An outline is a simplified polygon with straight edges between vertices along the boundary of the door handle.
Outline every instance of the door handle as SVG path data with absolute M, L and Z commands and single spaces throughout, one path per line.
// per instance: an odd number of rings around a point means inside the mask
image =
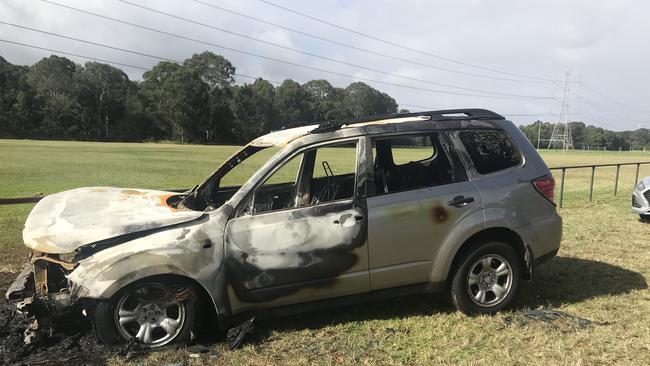
M 351 215 L 347 214 L 346 214 L 344 215 L 343 215 L 337 219 L 333 220 L 333 223 L 337 225 L 339 225 L 345 222 L 349 219 Z M 363 215 L 354 215 L 354 218 L 355 222 L 359 222 L 363 220 Z
M 470 203 L 474 201 L 474 197 L 457 196 L 452 199 L 452 200 L 448 201 L 448 206 L 452 206 L 460 208 L 465 206 Z

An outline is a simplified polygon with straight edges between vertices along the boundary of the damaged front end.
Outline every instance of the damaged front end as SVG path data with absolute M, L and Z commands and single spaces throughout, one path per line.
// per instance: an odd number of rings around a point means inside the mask
M 75 269 L 77 264 L 63 260 L 59 254 L 48 254 L 37 251 L 31 253 L 30 261 L 11 285 L 5 295 L 7 300 L 16 302 L 17 311 L 33 318 L 31 325 L 25 330 L 24 344 L 33 344 L 44 338 L 50 337 L 54 333 L 55 320 L 67 316 L 74 315 L 76 301 L 79 297 L 79 288 L 75 286 L 67 279 L 67 275 Z

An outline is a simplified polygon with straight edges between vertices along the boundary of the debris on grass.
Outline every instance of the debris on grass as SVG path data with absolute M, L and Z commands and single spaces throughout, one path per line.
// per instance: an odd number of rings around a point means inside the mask
M 229 345 L 230 350 L 233 350 L 239 347 L 243 341 L 245 336 L 249 333 L 254 330 L 254 317 L 253 317 L 234 327 L 229 329 L 227 333 L 227 338 Z
M 505 316 L 503 320 L 506 325 L 515 324 L 519 326 L 526 326 L 534 322 L 541 322 L 548 325 L 557 330 L 566 331 L 580 329 L 587 329 L 597 325 L 606 325 L 609 323 L 598 322 L 586 319 L 576 315 L 557 310 L 545 308 L 538 309 L 531 309 Z
M 105 354 L 104 349 L 87 330 L 87 328 L 77 323 L 73 326 L 68 326 L 65 331 L 54 333 L 48 335 L 42 334 L 35 338 L 29 338 L 32 342 L 25 342 L 25 335 L 30 334 L 33 330 L 35 318 L 17 312 L 15 304 L 7 303 L 0 303 L 0 363 L 7 365 L 42 365 L 61 364 L 73 361 L 79 365 L 105 365 Z

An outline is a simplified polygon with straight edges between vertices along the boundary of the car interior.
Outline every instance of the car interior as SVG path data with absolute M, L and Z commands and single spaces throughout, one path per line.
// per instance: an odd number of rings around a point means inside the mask
M 355 171 L 349 172 L 351 166 L 356 167 L 356 149 L 356 144 L 344 143 L 335 146 L 342 148 L 348 148 L 347 152 L 351 154 L 350 159 L 351 163 L 343 164 L 339 162 L 335 163 L 318 157 L 319 149 L 311 149 L 300 155 L 302 159 L 296 177 L 293 182 L 270 184 L 264 183 L 255 191 L 253 213 L 261 213 L 276 210 L 314 205 L 353 197 L 355 184 Z M 267 181 L 272 180 L 273 174 Z
M 452 166 L 441 145 L 436 133 L 431 135 L 421 136 L 417 140 L 400 137 L 381 138 L 373 139 L 375 194 L 381 194 L 409 190 L 451 183 L 453 181 Z M 430 150 L 430 156 L 418 161 L 413 161 L 397 164 L 394 158 L 394 150 L 400 148 L 417 148 Z M 414 145 L 415 140 L 422 145 Z

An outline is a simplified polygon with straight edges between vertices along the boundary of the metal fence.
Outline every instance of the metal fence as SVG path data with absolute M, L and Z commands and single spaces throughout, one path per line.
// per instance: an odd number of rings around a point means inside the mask
M 619 183 L 620 169 L 621 166 L 627 166 L 636 165 L 636 171 L 634 185 L 638 182 L 640 166 L 650 164 L 650 160 L 646 162 L 637 162 L 619 163 L 599 164 L 585 165 L 563 166 L 549 168 L 551 171 L 556 170 L 560 170 L 561 172 L 559 190 L 559 206 L 563 208 L 563 204 L 565 181 L 566 171 L 572 169 L 580 169 L 591 168 L 591 174 L 589 190 L 589 200 L 592 201 L 593 197 L 593 190 L 596 168 L 603 167 L 616 167 L 616 173 L 614 183 L 614 195 L 616 197 Z M 38 196 L 11 198 L 0 198 L 0 205 L 31 203 L 37 202 L 45 196 L 42 195 L 36 195 Z M 188 189 L 172 189 L 166 191 L 177 192 L 183 192 Z
M 616 167 L 616 174 L 614 182 L 614 195 L 616 197 L 619 183 L 620 169 L 621 166 L 627 166 L 636 165 L 636 169 L 634 185 L 638 182 L 640 166 L 650 164 L 650 162 L 631 162 L 627 163 L 618 163 L 600 164 L 584 165 L 564 166 L 548 168 L 552 171 L 555 170 L 561 170 L 560 184 L 559 189 L 560 189 L 559 196 L 559 206 L 562 207 L 563 205 L 564 191 L 566 171 L 572 169 L 578 169 L 591 168 L 591 175 L 589 189 L 589 200 L 592 201 L 593 197 L 593 191 L 596 168 L 601 167 Z

